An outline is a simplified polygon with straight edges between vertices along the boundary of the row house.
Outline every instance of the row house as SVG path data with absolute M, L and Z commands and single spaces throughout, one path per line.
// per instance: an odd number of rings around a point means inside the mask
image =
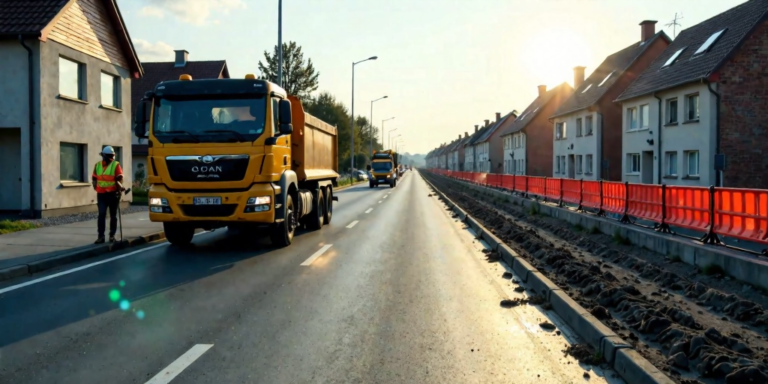
M 621 105 L 614 102 L 634 80 L 638 78 L 669 45 L 671 40 L 663 31 L 656 33 L 655 28 L 656 21 L 642 21 L 641 25 L 641 40 L 607 57 L 585 81 L 585 67 L 574 67 L 573 93 L 556 111 L 551 117 L 553 124 L 550 128 L 554 130 L 552 173 L 554 177 L 573 178 L 582 178 L 586 180 L 622 180 L 622 150 L 621 146 L 623 121 Z
M 474 133 L 470 137 L 463 145 L 465 156 L 464 166 L 464 170 L 470 172 L 476 172 L 475 165 L 475 149 L 473 143 L 479 136 L 484 131 L 485 127 L 480 130 L 479 125 L 475 125 L 475 129 Z
M 0 176 L 0 211 L 37 217 L 55 216 L 96 210 L 96 196 L 90 183 L 92 167 L 101 158 L 99 154 L 105 145 L 114 146 L 129 183 L 131 178 L 131 83 L 143 76 L 143 70 L 116 2 L 112 0 L 2 0 L 0 4 L 0 94 L 4 95 L 0 108 L 0 164 L 6 165 Z M 131 199 L 129 195 L 124 197 L 123 206 Z
M 453 167 L 448 169 L 454 171 L 463 171 L 465 158 L 464 145 L 470 138 L 467 131 L 465 132 L 463 138 L 460 134 L 455 145 L 449 155 L 453 160 Z
M 765 75 L 765 64 L 768 60 L 768 0 L 751 0 L 682 31 L 674 41 L 617 99 L 623 107 L 623 179 L 627 182 L 701 186 L 711 185 L 744 188 L 768 189 L 768 142 L 765 138 L 768 115 L 768 79 Z
M 437 166 L 434 155 L 437 150 L 438 149 L 434 149 L 427 153 L 425 157 L 425 164 L 428 169 L 432 169 L 437 168 Z
M 540 176 L 552 177 L 553 141 L 553 134 L 549 117 L 573 94 L 573 88 L 565 82 L 548 91 L 547 86 L 543 85 L 538 86 L 538 96 L 517 118 L 504 124 L 500 129 L 499 137 L 501 138 L 503 155 L 502 169 L 503 173 L 508 174 Z M 527 148 L 534 148 L 531 152 L 527 153 Z
M 517 117 L 517 112 L 513 111 L 503 117 L 497 111 L 495 122 L 486 129 L 474 142 L 474 151 L 476 158 L 476 167 L 478 172 L 493 173 L 502 173 L 503 169 L 503 165 L 502 161 L 503 151 L 502 139 L 500 138 L 501 128 L 505 123 L 511 124 Z M 485 124 L 488 125 L 488 119 Z

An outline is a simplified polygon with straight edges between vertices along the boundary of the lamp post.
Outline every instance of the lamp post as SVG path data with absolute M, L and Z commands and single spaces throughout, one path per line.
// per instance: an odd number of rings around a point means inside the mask
M 392 148 L 393 143 L 394 143 L 397 138 L 398 138 L 403 135 L 398 134 L 397 136 L 391 137 L 390 138 L 389 143 L 389 147 Z M 395 140 L 394 140 L 392 139 L 396 139 Z
M 384 145 L 384 138 L 385 134 L 384 127 L 384 122 L 395 119 L 395 117 L 391 117 L 391 118 L 383 120 L 382 121 L 382 128 L 381 126 L 382 134 L 382 144 L 381 142 L 382 148 Z
M 351 152 L 350 150 L 351 156 L 351 169 L 354 170 L 354 162 L 355 155 L 354 136 L 355 120 L 354 109 L 354 73 L 355 65 L 359 64 L 366 61 L 372 60 L 376 60 L 378 56 L 373 56 L 366 59 L 356 62 L 352 62 L 352 90 L 351 113 Z
M 389 131 L 387 136 L 388 140 L 388 148 L 391 149 L 391 145 L 392 133 L 393 132 L 397 130 L 397 128 L 394 128 L 390 130 Z M 383 143 L 382 144 L 383 146 Z
M 283 87 L 282 81 L 283 63 L 282 38 L 282 0 L 279 0 L 278 9 L 278 54 L 279 58 L 278 69 L 278 82 L 277 82 L 280 87 Z
M 373 155 L 373 147 L 372 149 L 374 133 L 373 132 L 373 127 L 372 122 L 373 122 L 372 118 L 373 112 L 373 103 L 380 100 L 388 98 L 386 95 L 378 99 L 374 100 L 371 101 L 371 105 L 370 118 L 369 122 L 371 130 L 370 135 L 370 153 L 372 157 Z

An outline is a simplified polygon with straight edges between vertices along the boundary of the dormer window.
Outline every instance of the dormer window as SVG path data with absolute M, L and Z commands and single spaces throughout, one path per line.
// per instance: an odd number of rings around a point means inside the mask
M 661 67 L 663 68 L 667 67 L 673 64 L 681 54 L 687 47 L 683 47 L 673 54 L 671 58 Z
M 706 53 L 709 49 L 725 31 L 725 29 L 723 29 L 711 35 L 694 54 L 694 56 L 697 55 L 701 54 Z

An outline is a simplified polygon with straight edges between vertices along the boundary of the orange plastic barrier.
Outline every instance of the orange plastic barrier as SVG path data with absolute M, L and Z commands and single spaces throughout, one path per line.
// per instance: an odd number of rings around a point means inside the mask
M 538 177 L 528 176 L 528 193 L 542 197 L 546 196 L 546 177 Z
M 710 203 L 710 192 L 708 188 L 696 187 L 674 186 L 667 186 L 665 189 L 665 221 L 667 224 L 696 230 L 706 231 L 712 222 L 709 209 Z
M 478 184 L 486 184 L 487 173 L 486 173 L 475 172 L 471 174 L 473 175 L 472 181 Z
M 515 184 L 515 176 L 513 175 L 501 175 L 501 187 L 505 189 L 510 191 L 514 190 Z
M 628 215 L 652 221 L 661 224 L 663 216 L 662 212 L 663 202 L 662 187 L 658 185 L 638 184 L 629 184 Z
M 501 185 L 501 176 L 503 175 L 497 174 L 487 174 L 487 176 L 486 181 L 487 185 L 494 187 L 500 187 Z
M 581 201 L 581 181 L 573 179 L 562 179 L 562 201 L 574 204 L 579 204 Z
M 602 183 L 602 209 L 609 212 L 621 214 L 625 213 L 626 201 L 626 187 L 625 183 L 604 181 Z
M 600 182 L 596 181 L 583 181 L 582 186 L 582 206 L 591 208 L 600 209 L 602 205 L 601 201 Z
M 762 190 L 727 188 L 723 188 L 715 190 L 714 223 L 714 233 L 750 241 L 754 241 L 764 243 L 768 242 L 768 191 Z
M 514 181 L 515 191 L 523 193 L 527 193 L 527 187 L 528 177 L 526 176 L 515 176 Z
M 560 201 L 561 197 L 562 185 L 562 179 L 558 178 L 547 178 L 545 184 L 546 187 L 545 194 L 547 198 L 556 201 Z

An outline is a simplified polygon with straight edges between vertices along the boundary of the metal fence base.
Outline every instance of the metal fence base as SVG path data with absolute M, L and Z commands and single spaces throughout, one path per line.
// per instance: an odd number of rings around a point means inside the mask
M 717 245 L 721 245 L 722 243 L 719 238 L 716 234 L 710 232 L 702 237 L 701 241 L 706 244 Z

